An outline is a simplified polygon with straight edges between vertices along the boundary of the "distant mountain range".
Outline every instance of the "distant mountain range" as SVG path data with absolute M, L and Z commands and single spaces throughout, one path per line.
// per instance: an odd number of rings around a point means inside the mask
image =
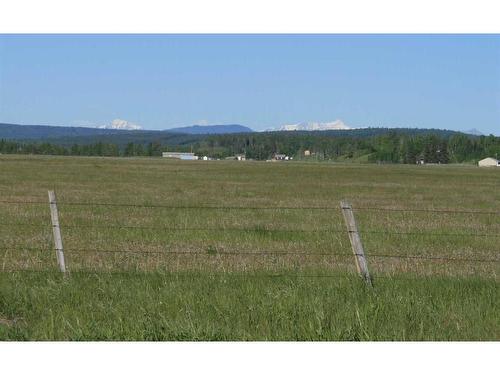
M 176 133 L 191 134 L 221 134 L 244 133 L 250 133 L 255 131 L 250 128 L 245 126 L 235 124 L 231 124 L 227 125 L 197 125 L 167 129 L 164 131 Z
M 253 132 L 252 128 L 236 124 L 229 124 L 227 125 L 196 125 L 166 129 L 162 131 L 173 133 L 192 134 L 222 134 L 245 133 Z M 96 128 L 101 129 L 126 130 L 143 130 L 142 126 L 139 125 L 126 120 L 119 119 L 115 119 L 108 125 L 99 126 Z
M 353 129 L 348 126 L 344 124 L 343 120 L 337 120 L 330 122 L 305 122 L 293 124 L 289 124 L 283 125 L 275 130 L 282 131 L 312 131 L 335 130 L 346 130 Z
M 117 127 L 112 129 L 100 128 L 56 126 L 3 124 L 0 123 L 0 139 L 34 142 L 45 142 L 65 146 L 91 144 L 99 142 L 118 145 L 122 147 L 129 143 L 141 144 L 158 143 L 164 145 L 178 145 L 185 146 L 197 143 L 208 137 L 212 137 L 236 134 L 248 134 L 260 138 L 259 135 L 266 136 L 266 132 L 255 132 L 250 128 L 236 124 L 228 125 L 197 125 L 164 130 L 130 130 Z M 435 134 L 446 138 L 459 133 L 455 131 L 434 129 L 386 128 L 365 128 L 351 129 L 342 122 L 338 120 L 330 123 L 306 123 L 284 126 L 279 130 L 267 132 L 270 136 L 287 137 L 346 137 L 363 138 L 387 134 L 389 132 L 411 135 Z

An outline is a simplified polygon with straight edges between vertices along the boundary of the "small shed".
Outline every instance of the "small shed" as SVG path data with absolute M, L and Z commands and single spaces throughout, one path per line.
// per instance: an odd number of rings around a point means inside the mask
M 500 166 L 500 161 L 496 159 L 491 157 L 486 157 L 488 158 L 483 159 L 478 162 L 478 166 L 481 167 L 489 167 Z

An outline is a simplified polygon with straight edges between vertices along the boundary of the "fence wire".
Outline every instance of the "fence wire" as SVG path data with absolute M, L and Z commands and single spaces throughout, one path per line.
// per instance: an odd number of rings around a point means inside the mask
M 183 227 L 161 226 L 118 225 L 101 224 L 97 225 L 82 224 L 80 225 L 66 224 L 60 226 L 65 229 L 76 229 L 80 228 L 97 229 L 131 229 L 152 230 L 175 231 L 236 231 L 247 232 L 270 233 L 274 232 L 307 233 L 346 233 L 345 229 L 330 228 L 326 229 L 313 229 L 291 228 L 264 228 L 226 227 Z M 440 236 L 451 237 L 455 236 L 460 237 L 500 237 L 500 234 L 484 233 L 463 233 L 416 231 L 407 232 L 391 231 L 365 230 L 359 230 L 358 233 L 363 234 L 378 234 L 389 235 L 412 236 Z M 25 226 L 45 228 L 51 227 L 51 224 L 29 223 L 10 223 L 0 222 L 0 226 Z
M 173 251 L 147 251 L 116 249 L 88 248 L 68 248 L 63 251 L 70 253 L 113 253 L 130 254 L 146 256 L 151 255 L 181 255 L 204 256 L 291 256 L 324 257 L 332 256 L 349 257 L 362 255 L 342 252 L 310 252 L 288 251 Z M 348 233 L 345 229 L 330 228 L 322 229 L 278 228 L 211 227 L 190 227 L 158 226 L 93 224 L 67 224 L 61 228 L 76 229 L 80 228 L 99 229 L 129 229 L 175 231 L 216 231 L 220 232 L 229 231 L 268 233 L 278 232 L 317 233 Z M 214 206 L 192 205 L 169 205 L 126 203 L 84 202 L 59 201 L 58 206 L 95 206 L 151 208 L 189 210 L 193 209 L 222 210 L 338 210 L 340 207 L 294 206 Z M 387 258 L 438 261 L 461 262 L 485 262 L 496 263 L 500 262 L 500 250 L 495 252 L 495 256 L 491 258 L 457 257 L 434 256 L 406 254 L 366 253 L 366 258 Z M 402 212 L 416 212 L 449 214 L 494 215 L 500 215 L 500 211 L 440 209 L 399 208 L 360 206 L 353 206 L 354 210 Z M 402 236 L 485 237 L 500 237 L 500 234 L 490 233 L 466 233 L 411 231 L 398 231 L 360 230 L 359 234 L 376 234 Z M 31 223 L 14 223 L 0 222 L 0 226 L 24 226 L 50 228 L 50 224 Z M 0 250 L 25 251 L 49 251 L 45 248 L 3 246 Z M 0 203 L 9 204 L 34 204 L 49 205 L 44 201 L 20 201 L 0 200 Z M 304 277 L 333 277 L 330 275 L 309 275 Z
M 338 206 L 214 206 L 192 205 L 171 205 L 151 204 L 129 203 L 90 202 L 57 201 L 58 205 L 63 206 L 99 206 L 122 207 L 155 208 L 180 209 L 202 209 L 225 210 L 338 210 Z M 413 208 L 409 207 L 405 208 L 377 207 L 369 206 L 353 206 L 352 208 L 356 210 L 390 211 L 399 212 L 424 212 L 435 213 L 458 214 L 475 214 L 500 215 L 500 211 L 476 210 L 460 210 L 445 208 Z M 0 200 L 0 203 L 11 204 L 48 204 L 48 202 L 42 201 L 18 201 Z
M 240 255 L 263 256 L 307 256 L 311 257 L 318 256 L 325 257 L 329 256 L 338 257 L 344 257 L 363 256 L 362 254 L 358 254 L 342 252 L 322 252 L 318 253 L 312 252 L 303 252 L 293 251 L 289 252 L 281 251 L 210 251 L 156 251 L 148 250 L 144 251 L 134 250 L 112 249 L 84 248 L 65 248 L 63 252 L 72 253 L 115 253 L 141 255 L 145 256 L 152 255 L 182 255 L 205 256 L 212 257 L 219 256 L 236 256 Z M 415 259 L 437 261 L 474 262 L 490 262 L 495 263 L 500 262 L 500 258 L 496 257 L 492 258 L 452 257 L 442 257 L 419 255 L 389 254 L 385 253 L 367 253 L 363 255 L 367 258 L 390 258 Z M 44 252 L 53 251 L 56 249 L 29 247 L 0 247 L 0 250 L 27 251 L 37 251 Z M 497 254 L 500 256 L 500 250 Z

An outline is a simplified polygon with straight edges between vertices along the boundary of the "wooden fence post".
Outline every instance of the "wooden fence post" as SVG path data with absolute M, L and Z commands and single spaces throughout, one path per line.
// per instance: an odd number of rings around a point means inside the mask
M 48 191 L 49 200 L 51 216 L 53 232 L 54 242 L 58 264 L 61 272 L 65 273 L 66 271 L 65 260 L 64 256 L 62 239 L 60 230 L 57 206 L 55 192 L 53 191 Z
M 372 286 L 372 281 L 369 273 L 368 266 L 365 256 L 364 251 L 361 240 L 358 230 L 354 215 L 351 204 L 346 201 L 341 201 L 340 204 L 347 228 L 351 245 L 354 254 L 356 266 L 359 274 L 363 277 L 364 281 L 370 286 Z

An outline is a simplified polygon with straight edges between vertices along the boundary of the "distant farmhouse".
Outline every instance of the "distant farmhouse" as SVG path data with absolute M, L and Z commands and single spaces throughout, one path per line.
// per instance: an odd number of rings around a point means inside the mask
M 478 162 L 478 166 L 481 167 L 489 167 L 500 166 L 500 161 L 496 159 L 491 157 L 486 157 L 488 158 L 483 159 Z
M 194 153 L 180 152 L 164 152 L 163 151 L 162 156 L 166 158 L 171 158 L 183 160 L 198 160 L 198 155 L 197 157 Z

